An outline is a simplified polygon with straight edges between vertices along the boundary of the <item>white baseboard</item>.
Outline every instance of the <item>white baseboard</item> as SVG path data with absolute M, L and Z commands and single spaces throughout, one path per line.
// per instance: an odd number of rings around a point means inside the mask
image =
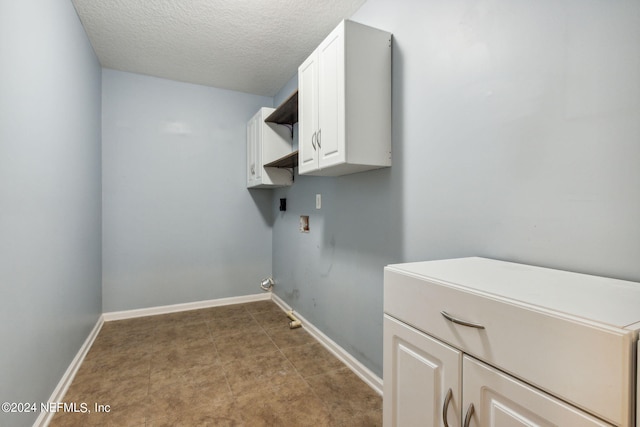
M 291 307 L 287 304 L 279 297 L 275 294 L 271 292 L 271 300 L 279 306 L 284 311 L 291 311 Z
M 99 333 L 104 323 L 103 315 L 101 315 L 96 324 L 86 339 L 62 377 L 47 402 L 61 402 L 73 380 L 85 357 Z M 42 411 L 32 426 L 37 427 L 44 427 L 48 426 L 56 412 L 50 412 Z
M 103 315 L 104 321 L 122 320 L 127 319 L 186 311 L 213 307 L 227 305 L 252 302 L 271 299 L 271 294 L 266 292 L 264 293 L 235 297 L 224 298 L 186 303 L 177 304 L 121 311 L 104 313 Z
M 302 316 L 298 312 L 294 311 L 295 316 L 302 322 L 302 326 L 318 341 L 329 351 L 340 360 L 375 391 L 382 396 L 383 392 L 383 380 L 344 349 L 332 340 Z M 271 299 L 285 311 L 290 311 L 291 307 L 275 294 L 271 293 Z

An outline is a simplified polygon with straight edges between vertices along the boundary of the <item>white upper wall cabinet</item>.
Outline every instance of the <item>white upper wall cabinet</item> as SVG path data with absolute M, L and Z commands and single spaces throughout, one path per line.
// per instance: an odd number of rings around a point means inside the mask
M 347 20 L 340 23 L 298 69 L 299 89 L 299 174 L 337 176 L 391 166 L 391 34 L 380 30 Z
M 273 112 L 273 108 L 262 107 L 247 123 L 247 188 L 270 188 L 288 186 L 292 184 L 293 172 L 289 169 L 284 169 L 273 167 L 265 167 L 263 166 L 292 152 L 292 139 L 290 131 L 287 127 L 273 123 L 265 123 L 264 119 Z

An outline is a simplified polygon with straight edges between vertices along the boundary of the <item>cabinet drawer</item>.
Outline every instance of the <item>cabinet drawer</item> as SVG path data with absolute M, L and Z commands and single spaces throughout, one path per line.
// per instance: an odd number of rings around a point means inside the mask
M 477 290 L 415 275 L 388 267 L 385 270 L 384 293 L 384 312 L 471 355 L 560 398 L 617 425 L 630 425 L 630 414 L 633 407 L 633 359 L 632 342 L 635 338 L 632 332 L 526 304 L 500 296 L 483 293 Z M 442 310 L 460 319 L 482 325 L 484 329 L 463 326 L 449 321 L 442 314 Z

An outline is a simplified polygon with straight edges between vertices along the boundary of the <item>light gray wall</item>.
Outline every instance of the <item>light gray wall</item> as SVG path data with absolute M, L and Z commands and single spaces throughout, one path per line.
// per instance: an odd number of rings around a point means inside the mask
M 70 1 L 21 1 L 0 1 L 0 326 L 0 402 L 46 402 L 101 314 L 101 183 L 100 138 L 101 69 Z M 32 424 L 38 414 L 0 414 L 0 426 L 27 426 Z
M 376 373 L 382 375 L 382 293 L 384 264 L 476 255 L 632 280 L 640 281 L 640 83 L 640 2 L 633 0 L 613 2 L 585 1 L 416 1 L 368 0 L 352 19 L 393 33 L 393 168 L 337 178 L 297 177 L 292 189 L 279 190 L 275 197 L 288 197 L 288 212 L 275 212 L 273 273 L 277 282 L 276 293 Z M 310 214 L 311 232 L 303 235 L 296 230 L 300 214 Z M 315 211 L 315 193 L 323 193 L 323 210 Z
M 407 260 L 476 254 L 640 281 L 640 162 L 640 2 L 632 0 L 614 2 L 586 1 L 501 1 L 485 2 L 407 1 L 396 4 L 381 0 L 370 0 L 353 18 L 394 32 L 394 99 L 395 125 L 403 131 L 402 139 L 394 141 L 403 148 L 398 164 L 403 170 L 403 230 Z
M 103 310 L 108 312 L 260 293 L 259 280 L 271 274 L 271 228 L 273 219 L 270 191 L 246 189 L 246 122 L 262 106 L 272 106 L 272 98 L 252 95 L 105 69 L 103 76 Z

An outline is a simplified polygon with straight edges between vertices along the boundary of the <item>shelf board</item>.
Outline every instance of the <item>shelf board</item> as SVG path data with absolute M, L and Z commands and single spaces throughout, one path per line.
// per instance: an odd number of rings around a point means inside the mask
M 284 156 L 276 160 L 264 165 L 264 167 L 290 168 L 294 168 L 298 166 L 298 150 L 295 151 Z
M 279 106 L 276 109 L 276 110 L 265 119 L 265 122 L 270 122 L 274 123 L 287 125 L 291 126 L 298 122 L 298 92 L 297 90 Z

